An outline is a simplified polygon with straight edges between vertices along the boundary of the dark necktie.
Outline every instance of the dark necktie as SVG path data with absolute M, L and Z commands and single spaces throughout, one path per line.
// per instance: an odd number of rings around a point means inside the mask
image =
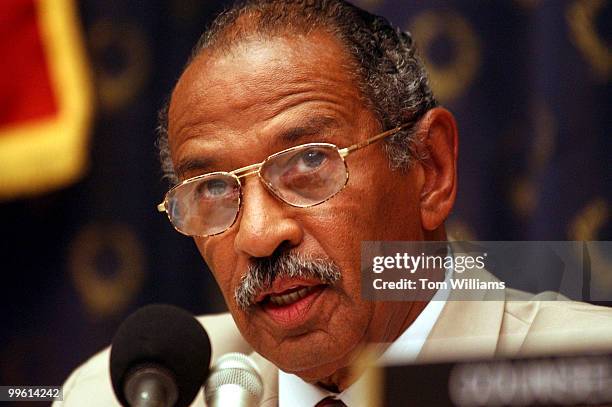
M 316 404 L 315 407 L 348 407 L 341 401 L 330 396 L 323 399 Z

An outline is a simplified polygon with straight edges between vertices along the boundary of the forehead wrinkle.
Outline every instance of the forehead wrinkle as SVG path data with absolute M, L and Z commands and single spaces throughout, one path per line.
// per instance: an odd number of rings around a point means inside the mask
M 320 112 L 324 106 L 334 105 L 335 106 L 340 105 L 344 102 L 343 98 L 338 97 L 322 92 L 313 85 L 296 92 L 289 93 L 281 97 L 277 97 L 274 102 L 263 104 L 254 104 L 244 109 L 245 113 L 253 113 L 258 115 L 261 122 L 269 122 L 280 116 L 286 113 L 290 115 L 292 110 L 302 108 L 307 109 L 314 104 L 312 115 L 323 116 Z M 332 115 L 330 113 L 326 113 L 327 117 Z
M 271 121 L 283 113 L 288 112 L 292 109 L 311 102 L 328 105 L 339 105 L 346 103 L 346 99 L 335 95 L 324 93 L 314 84 L 307 84 L 304 88 L 298 91 L 286 91 L 279 95 L 274 95 L 265 99 L 270 102 L 257 103 L 245 102 L 242 106 L 229 105 L 235 111 L 247 115 L 254 113 L 258 116 L 258 120 L 265 128 L 265 123 Z M 183 142 L 196 137 L 210 139 L 215 139 L 215 133 L 229 132 L 234 133 L 234 129 L 230 130 L 232 122 L 229 128 L 224 124 L 221 123 L 222 117 L 212 122 L 210 117 L 200 117 L 204 115 L 194 115 L 189 121 L 180 124 L 177 135 Z M 332 118 L 332 113 L 325 113 L 324 115 Z M 315 113 L 321 118 L 324 114 L 319 113 Z M 327 126 L 331 124 L 332 120 L 328 120 Z M 313 128 L 314 122 L 308 125 Z M 322 106 L 315 109 L 320 111 Z
M 241 51 L 225 55 L 202 53 L 191 63 L 182 79 L 177 87 L 187 88 L 180 93 L 183 100 L 191 111 L 206 106 L 209 112 L 214 112 L 215 106 L 207 105 L 208 94 L 222 94 L 226 96 L 225 103 L 230 104 L 234 111 L 263 110 L 271 105 L 282 104 L 283 99 L 307 92 L 308 88 L 319 89 L 329 87 L 339 88 L 357 98 L 361 97 L 358 85 L 348 69 L 338 71 L 322 69 L 321 65 L 326 61 L 338 65 L 338 55 L 303 39 L 292 43 L 285 39 L 277 39 L 271 42 L 253 41 L 238 47 Z M 310 53 L 321 58 L 314 65 L 309 57 Z M 280 59 L 277 52 L 280 48 L 286 57 Z M 250 66 L 248 70 L 234 69 L 241 66 Z M 181 114 L 176 120 L 183 119 Z
M 292 144 L 306 136 L 317 135 L 330 129 L 335 129 L 340 127 L 340 124 L 337 119 L 329 115 L 316 115 L 309 117 L 303 124 L 298 122 L 297 126 L 293 127 L 281 132 L 278 137 L 282 143 Z
M 178 127 L 177 135 L 183 138 L 186 132 L 190 133 L 197 128 L 223 122 L 226 117 L 222 112 L 217 113 L 218 108 L 209 102 L 209 94 L 218 93 L 227 94 L 224 105 L 237 113 L 264 112 L 274 105 L 281 105 L 269 113 L 264 119 L 268 119 L 276 115 L 281 110 L 292 107 L 302 102 L 301 98 L 309 92 L 316 89 L 316 83 L 304 84 L 281 90 L 276 85 L 276 92 L 262 92 L 262 84 L 266 82 L 272 83 L 272 81 L 263 80 L 246 91 L 244 89 L 250 87 L 243 83 L 236 89 L 236 84 L 229 84 L 225 82 L 216 82 L 209 85 L 204 93 L 196 89 L 190 92 L 187 97 L 183 97 L 182 109 L 174 109 L 171 104 L 170 119 L 170 132 L 174 133 L 174 127 Z M 252 94 L 251 90 L 255 90 L 256 95 Z

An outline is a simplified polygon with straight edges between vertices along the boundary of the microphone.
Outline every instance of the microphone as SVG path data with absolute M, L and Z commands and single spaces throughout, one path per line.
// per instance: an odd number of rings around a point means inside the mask
M 115 395 L 122 405 L 136 407 L 187 407 L 193 400 L 208 374 L 211 355 L 211 345 L 207 334 L 203 327 L 190 313 L 175 306 L 157 304 L 146 306 L 131 314 L 121 325 L 113 338 L 110 357 L 110 375 Z
M 241 353 L 229 353 L 222 356 L 213 367 L 210 374 L 206 382 L 204 391 L 206 402 L 209 407 L 224 407 L 228 406 L 245 407 L 253 407 L 258 406 L 263 393 L 263 384 L 258 367 L 249 357 Z

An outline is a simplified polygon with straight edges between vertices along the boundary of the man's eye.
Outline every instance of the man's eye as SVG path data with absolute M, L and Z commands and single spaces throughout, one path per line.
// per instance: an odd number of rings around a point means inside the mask
M 198 189 L 199 195 L 205 198 L 216 198 L 221 197 L 227 194 L 231 189 L 227 181 L 219 179 L 216 179 L 203 182 Z
M 317 150 L 309 150 L 302 153 L 298 161 L 298 166 L 299 170 L 303 171 L 307 171 L 315 169 L 321 166 L 325 162 L 327 155 L 323 151 Z

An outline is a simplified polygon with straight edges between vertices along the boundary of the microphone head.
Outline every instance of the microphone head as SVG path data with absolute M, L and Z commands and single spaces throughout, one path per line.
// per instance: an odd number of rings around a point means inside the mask
M 211 355 L 211 346 L 208 336 L 200 323 L 188 312 L 175 306 L 155 304 L 143 307 L 132 314 L 121 324 L 112 342 L 110 358 L 110 371 L 113 388 L 118 399 L 122 405 L 128 405 L 124 391 L 125 382 L 129 374 L 140 366 L 160 366 L 174 376 L 178 392 L 177 407 L 186 407 L 192 402 L 208 374 Z
M 205 385 L 205 396 L 207 404 L 211 406 L 224 405 L 229 405 L 252 406 L 258 405 L 263 393 L 263 384 L 259 370 L 256 364 L 247 356 L 241 353 L 227 353 L 219 358 L 213 367 Z M 239 403 L 237 399 L 241 399 Z

